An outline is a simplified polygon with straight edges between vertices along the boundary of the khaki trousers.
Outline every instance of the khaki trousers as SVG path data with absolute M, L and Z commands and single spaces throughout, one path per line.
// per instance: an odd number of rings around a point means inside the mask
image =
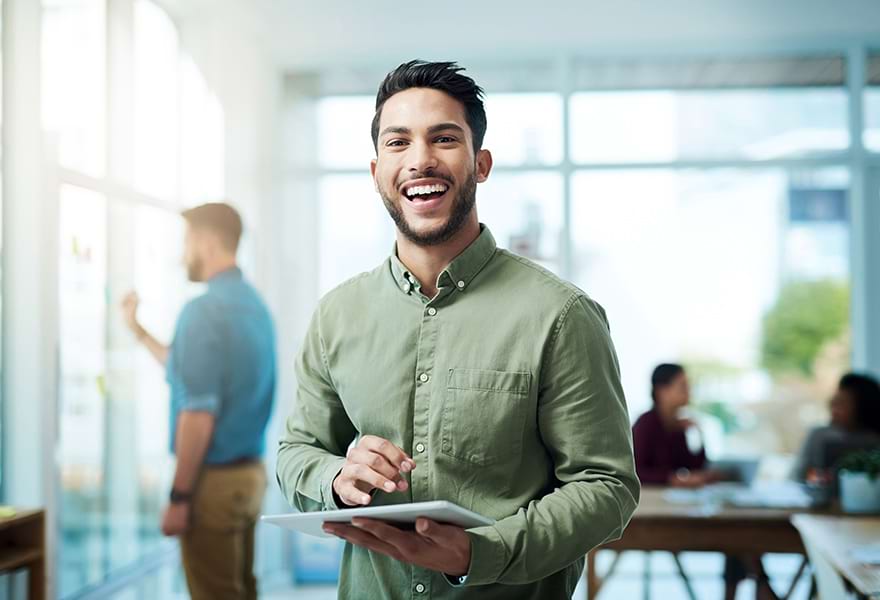
M 182 562 L 192 600 L 257 600 L 257 581 L 253 573 L 254 553 L 254 533 L 267 483 L 264 466 L 259 461 L 229 466 L 206 466 L 203 470 L 193 498 L 191 526 L 180 539 Z

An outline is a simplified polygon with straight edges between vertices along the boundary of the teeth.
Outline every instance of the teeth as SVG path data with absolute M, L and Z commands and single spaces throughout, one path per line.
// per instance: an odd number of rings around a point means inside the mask
M 440 193 L 444 192 L 449 188 L 445 185 L 441 184 L 435 184 L 431 185 L 415 186 L 407 189 L 406 193 L 408 197 L 413 197 L 417 195 L 424 195 L 441 192 Z

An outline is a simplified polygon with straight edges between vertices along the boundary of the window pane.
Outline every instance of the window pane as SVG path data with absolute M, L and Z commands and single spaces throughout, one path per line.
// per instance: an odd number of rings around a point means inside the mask
M 161 9 L 147 0 L 137 0 L 135 4 L 134 21 L 134 84 L 135 88 L 134 131 L 134 184 L 139 191 L 168 200 L 176 199 L 178 190 L 179 124 L 179 102 L 178 75 L 179 62 L 177 33 L 173 23 Z
M 319 204 L 320 241 L 319 256 L 319 288 L 322 295 L 352 276 L 376 267 L 389 256 L 395 237 L 395 227 L 379 196 L 374 190 L 373 182 L 368 173 L 363 175 L 350 175 L 328 176 L 321 179 L 318 192 Z
M 109 559 L 103 541 L 108 525 L 104 494 L 104 478 L 107 395 L 105 368 L 107 357 L 105 350 L 107 309 L 105 294 L 107 279 L 107 238 L 106 201 L 104 196 L 88 190 L 65 185 L 61 187 L 59 225 L 60 234 L 59 281 L 60 315 L 60 364 L 61 371 L 58 456 L 61 492 L 60 521 L 61 550 L 59 560 L 60 596 L 65 596 L 101 578 L 103 565 Z
M 225 162 L 224 145 L 224 114 L 220 102 L 209 88 L 202 74 L 190 57 L 184 57 L 181 61 L 181 147 L 182 151 L 181 180 L 181 193 L 184 204 L 189 206 L 222 199 L 224 195 L 224 166 Z
M 824 152 L 843 151 L 849 146 L 847 126 L 847 103 L 845 90 L 833 88 L 712 91 L 589 92 L 573 94 L 571 101 L 571 149 L 573 160 L 579 163 L 614 163 L 734 158 L 751 160 L 798 157 Z
M 352 96 L 350 97 L 330 97 L 319 100 L 316 105 L 317 121 L 317 153 L 319 166 L 327 168 L 348 168 L 367 169 L 370 162 L 375 156 L 370 129 L 374 114 L 375 96 Z
M 562 130 L 562 97 L 557 94 L 491 94 L 486 97 L 485 105 L 488 125 L 483 147 L 491 151 L 496 164 L 507 165 L 518 165 L 557 164 L 561 162 L 563 153 Z
M 660 362 L 682 362 L 690 366 L 694 386 L 692 403 L 705 421 L 704 432 L 709 453 L 796 452 L 806 427 L 826 419 L 826 401 L 839 376 L 849 365 L 847 171 L 835 169 L 792 173 L 780 169 L 700 171 L 667 170 L 577 173 L 573 178 L 573 207 L 574 281 L 606 308 L 620 359 L 624 385 L 633 419 L 651 405 L 647 392 L 651 370 Z
M 866 148 L 874 152 L 880 152 L 880 87 L 870 87 L 865 90 L 864 99 L 865 130 L 864 133 L 863 142 Z
M 98 0 L 44 0 L 42 43 L 42 102 L 43 126 L 54 140 L 59 162 L 63 166 L 97 176 L 103 175 L 105 171 L 106 59 L 105 2 Z
M 127 565 L 164 548 L 168 542 L 159 532 L 160 511 L 164 507 L 171 484 L 174 462 L 169 450 L 170 420 L 169 390 L 165 380 L 165 371 L 144 348 L 137 344 L 116 313 L 111 319 L 117 333 L 112 339 L 114 353 L 118 358 L 111 366 L 111 391 L 120 403 L 124 400 L 126 410 L 116 416 L 118 424 L 114 429 L 128 432 L 128 439 L 117 436 L 116 443 L 124 444 L 109 450 L 125 457 L 116 476 L 111 482 L 110 494 L 120 496 L 113 510 L 119 523 L 113 543 L 113 553 L 119 556 L 115 566 Z M 159 339 L 167 343 L 172 340 L 174 324 L 187 295 L 186 274 L 181 262 L 183 233 L 182 219 L 176 214 L 146 206 L 126 207 L 124 216 L 134 234 L 126 244 L 120 236 L 115 237 L 115 252 L 129 257 L 132 277 L 123 288 L 120 281 L 113 285 L 115 304 L 130 286 L 138 292 L 141 303 L 138 313 L 141 323 Z M 116 268 L 122 267 L 121 261 L 115 256 Z M 122 514 L 133 515 L 133 519 L 122 519 Z
M 151 556 L 174 551 L 174 544 L 160 535 L 159 527 L 160 510 L 165 504 L 173 470 L 169 447 L 169 402 L 164 370 L 135 340 L 122 321 L 118 305 L 124 293 L 135 288 L 140 296 L 139 320 L 160 340 L 171 341 L 174 322 L 188 291 L 181 261 L 183 226 L 178 214 L 144 206 L 133 206 L 119 201 L 108 204 L 103 196 L 88 190 L 62 185 L 60 199 L 61 254 L 60 258 L 61 362 L 59 468 L 61 484 L 61 544 L 59 574 L 62 597 L 69 596 Z
M 537 172 L 526 172 L 516 174 L 496 173 L 477 188 L 477 207 L 480 220 L 490 228 L 498 245 L 530 259 L 559 274 L 563 221 L 563 177 L 557 173 Z

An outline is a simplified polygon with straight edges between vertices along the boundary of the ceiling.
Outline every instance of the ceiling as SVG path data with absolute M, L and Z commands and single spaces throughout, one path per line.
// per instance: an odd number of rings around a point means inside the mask
M 568 55 L 613 57 L 778 52 L 842 48 L 848 44 L 867 43 L 880 47 L 880 0 L 681 0 L 649 1 L 552 0 L 540 3 L 517 0 L 447 0 L 441 3 L 342 0 L 320 2 L 300 0 L 165 0 L 180 16 L 221 18 L 262 46 L 284 71 L 304 71 L 345 66 L 391 65 L 410 58 L 453 59 L 463 63 L 513 61 L 529 58 Z

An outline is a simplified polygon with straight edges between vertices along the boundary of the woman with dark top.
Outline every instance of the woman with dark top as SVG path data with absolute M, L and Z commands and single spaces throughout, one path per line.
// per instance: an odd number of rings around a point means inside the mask
M 689 382 L 684 368 L 677 364 L 661 364 L 655 368 L 651 380 L 652 409 L 640 416 L 633 428 L 634 451 L 636 468 L 639 479 L 644 486 L 651 485 L 696 488 L 719 481 L 721 477 L 719 473 L 706 468 L 707 460 L 704 448 L 694 451 L 688 447 L 686 430 L 697 426 L 690 420 L 681 416 L 682 409 L 688 405 L 690 400 Z M 776 599 L 759 557 L 745 557 L 727 556 L 724 569 L 725 599 L 735 599 L 738 584 L 752 571 L 757 581 L 756 598 L 763 599 Z
M 638 419 L 633 428 L 634 451 L 637 472 L 642 485 L 667 485 L 679 487 L 698 487 L 718 480 L 717 474 L 705 469 L 707 460 L 703 447 L 694 453 L 688 448 L 686 432 L 689 427 L 696 427 L 692 421 L 680 416 L 680 411 L 690 403 L 689 383 L 684 368 L 676 364 L 660 364 L 652 374 L 652 390 L 653 408 Z

